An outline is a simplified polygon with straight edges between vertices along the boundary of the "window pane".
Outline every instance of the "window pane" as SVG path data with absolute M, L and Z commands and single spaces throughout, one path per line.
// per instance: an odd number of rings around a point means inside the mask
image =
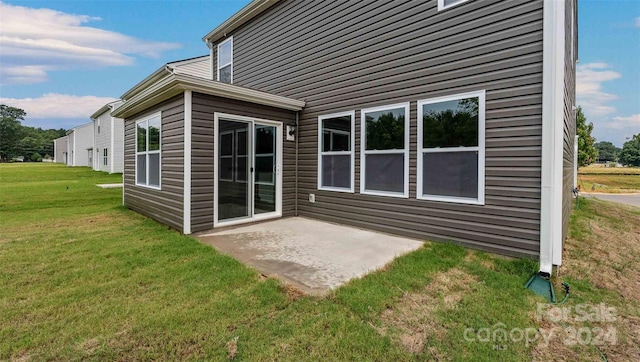
M 245 156 L 239 156 L 238 158 L 237 156 L 236 172 L 236 176 L 235 181 L 246 182 L 247 178 L 247 169 L 248 167 L 247 162 L 248 158 Z
M 423 153 L 423 195 L 432 195 L 474 198 L 478 198 L 478 155 L 476 151 L 467 151 L 463 152 L 447 152 Z
M 322 157 L 322 186 L 351 189 L 351 155 L 326 155 Z
M 255 130 L 256 144 L 255 143 L 256 148 L 255 153 L 258 154 L 272 154 L 274 153 L 275 127 L 268 126 L 264 127 L 260 126 L 256 126 Z
M 220 156 L 229 156 L 233 155 L 233 133 L 231 132 L 229 133 L 225 133 L 220 135 Z
M 231 83 L 231 65 L 229 65 L 222 68 L 220 68 L 219 82 L 227 83 Z
M 405 145 L 404 141 L 405 113 L 405 108 L 398 108 L 381 111 L 365 113 L 366 129 L 366 150 L 377 150 L 404 149 Z
M 383 191 L 404 193 L 404 154 L 370 154 L 365 156 L 366 171 L 365 178 L 365 189 L 371 191 Z
M 423 105 L 423 148 L 448 147 L 457 147 L 461 146 L 468 147 L 478 146 L 478 123 L 479 97 L 469 98 Z
M 149 150 L 150 151 L 155 151 L 160 149 L 160 117 L 149 119 L 148 124 Z
M 247 155 L 247 132 L 245 131 L 237 131 L 236 135 L 237 135 L 236 145 L 237 149 L 236 150 L 236 154 L 240 156 L 244 156 Z
M 274 162 L 273 156 L 255 156 L 255 181 L 262 183 L 273 183 L 274 167 Z
M 324 119 L 322 120 L 323 140 L 323 152 L 334 151 L 350 151 L 351 118 L 350 116 L 343 116 L 334 118 Z
M 139 184 L 146 184 L 146 154 L 141 154 L 143 155 L 137 155 L 137 159 L 136 178 L 136 182 Z
M 149 179 L 148 186 L 160 186 L 160 154 L 149 154 Z
M 146 122 L 141 122 L 137 124 L 137 152 L 145 152 L 146 150 L 146 139 L 147 133 L 146 126 Z
M 232 59 L 232 45 L 231 41 L 226 41 L 228 42 L 222 43 L 218 49 L 219 53 L 218 56 L 218 67 L 231 63 Z
M 224 158 L 220 158 L 219 179 L 225 181 L 233 181 L 233 158 L 231 157 L 226 157 Z

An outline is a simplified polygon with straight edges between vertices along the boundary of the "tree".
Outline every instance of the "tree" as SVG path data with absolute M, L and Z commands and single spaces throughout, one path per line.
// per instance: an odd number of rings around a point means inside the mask
M 0 114 L 1 118 L 0 123 L 0 162 L 5 160 L 5 162 L 18 155 L 18 150 L 19 142 L 22 138 L 23 132 L 21 122 L 27 114 L 21 109 L 12 107 L 2 104 L 0 107 Z
M 40 162 L 42 161 L 42 157 L 38 152 L 34 152 L 36 153 L 31 154 L 30 159 L 34 162 Z
M 599 161 L 605 161 L 607 162 L 616 161 L 618 155 L 619 149 L 614 145 L 610 142 L 604 141 L 599 142 L 594 144 L 594 146 L 598 152 L 598 157 Z
M 619 159 L 622 164 L 626 166 L 640 166 L 640 134 L 636 134 L 628 141 L 623 145 L 623 148 L 619 155 Z
M 576 115 L 576 121 L 577 135 L 579 136 L 578 143 L 578 163 L 579 167 L 586 166 L 594 162 L 598 155 L 598 152 L 594 146 L 595 139 L 591 135 L 593 128 L 593 123 L 586 123 L 586 118 L 583 113 L 581 107 L 578 107 Z

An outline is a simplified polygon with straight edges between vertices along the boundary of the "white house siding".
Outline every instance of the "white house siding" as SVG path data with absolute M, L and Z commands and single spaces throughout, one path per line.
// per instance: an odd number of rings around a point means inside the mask
M 65 156 L 67 153 L 68 136 L 64 136 L 54 140 L 54 162 L 57 163 L 66 163 L 66 158 Z
M 73 128 L 68 135 L 69 140 L 68 143 L 68 155 L 70 155 L 68 159 L 68 164 L 72 166 L 85 166 L 90 167 L 93 165 L 89 163 L 88 150 L 93 148 L 93 122 Z
M 111 154 L 113 151 L 111 147 L 111 128 L 112 130 L 111 121 L 111 117 L 108 111 L 100 115 L 93 123 L 93 128 L 95 140 L 93 169 L 97 171 L 111 172 L 111 168 L 112 164 L 111 160 Z M 107 166 L 104 164 L 103 159 L 104 148 L 108 150 Z
M 113 118 L 112 137 L 112 150 L 111 156 L 112 168 L 111 173 L 122 173 L 124 165 L 124 120 L 120 118 Z

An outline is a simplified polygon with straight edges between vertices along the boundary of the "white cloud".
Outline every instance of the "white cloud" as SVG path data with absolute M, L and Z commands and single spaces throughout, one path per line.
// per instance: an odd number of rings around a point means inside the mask
M 595 116 L 605 116 L 616 112 L 616 109 L 608 104 L 608 102 L 618 99 L 616 95 L 604 92 L 602 89 L 602 83 L 621 78 L 621 74 L 609 69 L 610 67 L 605 63 L 588 63 L 578 65 L 576 71 L 576 85 L 577 101 L 582 107 L 587 114 Z
M 100 18 L 81 15 L 69 14 L 45 8 L 37 9 L 0 3 L 0 11 L 2 15 L 2 23 L 0 23 L 0 46 L 2 50 L 0 57 L 0 84 L 33 83 L 45 81 L 47 72 L 64 69 L 74 69 L 78 67 L 95 68 L 129 65 L 135 61 L 135 56 L 158 57 L 162 52 L 180 47 L 180 44 L 144 40 L 111 31 L 86 26 L 87 23 L 101 20 Z
M 22 109 L 27 113 L 27 119 L 70 119 L 85 118 L 89 122 L 90 115 L 108 103 L 117 100 L 109 97 L 85 96 L 78 96 L 52 93 L 48 93 L 38 98 L 0 98 L 0 103 L 10 106 Z
M 640 131 L 640 114 L 636 114 L 626 117 L 613 117 L 611 121 L 606 122 L 604 126 L 608 128 L 619 130 Z

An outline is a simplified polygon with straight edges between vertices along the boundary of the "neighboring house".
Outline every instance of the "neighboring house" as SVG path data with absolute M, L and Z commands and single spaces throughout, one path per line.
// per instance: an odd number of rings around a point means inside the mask
M 547 273 L 562 262 L 562 250 L 572 203 L 575 120 L 575 68 L 577 46 L 576 1 L 520 0 L 343 1 L 255 0 L 204 37 L 211 56 L 166 65 L 121 96 L 125 103 L 111 114 L 125 119 L 124 203 L 130 208 L 186 233 L 283 216 L 299 215 L 417 238 L 445 241 L 508 255 L 539 257 L 541 271 Z M 179 65 L 201 66 L 185 75 Z
M 67 157 L 68 145 L 67 147 L 68 140 L 68 136 L 64 136 L 54 140 L 54 163 L 62 163 L 67 164 Z
M 73 128 L 67 132 L 68 141 L 67 142 L 67 165 L 72 166 L 84 166 L 91 167 L 93 164 L 93 122 L 91 122 L 86 124 Z
M 123 173 L 123 161 L 124 157 L 123 150 L 124 128 L 124 123 L 122 119 L 113 117 L 109 114 L 112 110 L 123 103 L 120 101 L 115 101 L 105 105 L 95 112 L 91 117 L 93 121 L 93 141 L 94 149 L 92 166 L 94 170 L 112 173 Z

